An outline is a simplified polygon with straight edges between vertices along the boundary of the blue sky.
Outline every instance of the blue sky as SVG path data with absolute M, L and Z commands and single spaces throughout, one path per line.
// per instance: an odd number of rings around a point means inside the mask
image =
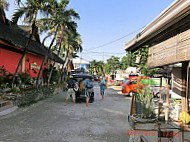
M 68 8 L 72 8 L 80 14 L 81 19 L 77 21 L 78 25 L 78 30 L 81 36 L 83 42 L 82 47 L 83 45 L 83 52 L 79 55 L 83 58 L 90 61 L 94 59 L 98 60 L 104 60 L 104 61 L 113 55 L 119 57 L 123 57 L 126 53 L 124 50 L 124 44 L 138 33 L 142 27 L 148 24 L 175 0 L 70 0 L 70 5 L 69 3 Z M 8 0 L 10 4 L 9 11 L 6 11 L 7 17 L 10 19 L 15 9 L 14 4 L 14 0 Z M 105 44 L 107 46 L 101 46 Z M 118 40 L 115 42 L 113 41 Z

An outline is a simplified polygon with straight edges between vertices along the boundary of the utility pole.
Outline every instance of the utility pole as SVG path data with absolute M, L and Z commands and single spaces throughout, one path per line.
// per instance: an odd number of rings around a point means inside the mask
M 79 69 L 81 73 L 82 65 L 82 52 L 81 55 L 80 62 Z
M 104 62 L 104 50 L 103 52 L 103 64 Z

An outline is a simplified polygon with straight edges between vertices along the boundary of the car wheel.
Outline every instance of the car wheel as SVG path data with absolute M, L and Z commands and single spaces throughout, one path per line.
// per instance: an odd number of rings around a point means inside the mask
M 156 95 L 157 98 L 161 97 L 160 96 L 160 92 L 157 92 Z
M 89 103 L 93 103 L 94 99 L 94 92 L 92 92 L 90 96 L 90 98 Z
M 129 95 L 131 98 L 133 94 L 133 92 L 130 92 Z

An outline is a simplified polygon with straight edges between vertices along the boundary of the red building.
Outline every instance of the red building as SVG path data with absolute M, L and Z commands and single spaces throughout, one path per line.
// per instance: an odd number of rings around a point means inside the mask
M 16 70 L 18 64 L 24 50 L 26 44 L 28 40 L 27 35 L 28 35 L 29 27 L 20 27 L 16 25 L 11 25 L 1 22 L 0 25 L 0 69 L 3 65 L 5 69 L 14 74 Z M 28 73 L 33 77 L 37 77 L 39 72 L 39 70 L 45 55 L 48 53 L 48 49 L 41 44 L 39 38 L 38 34 L 34 34 L 34 35 L 30 43 L 25 56 L 22 62 L 22 64 L 20 68 L 19 73 L 24 72 Z M 54 60 L 59 63 L 63 64 L 65 62 L 55 54 L 51 52 L 48 57 L 48 60 Z M 44 67 L 45 68 L 47 68 L 47 60 Z

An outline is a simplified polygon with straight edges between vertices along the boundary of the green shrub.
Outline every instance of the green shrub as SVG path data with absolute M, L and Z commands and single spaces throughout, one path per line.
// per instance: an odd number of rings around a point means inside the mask
M 58 80 L 60 76 L 60 72 L 57 70 L 53 70 L 50 83 L 53 84 L 51 83 L 58 82 Z
M 19 74 L 20 79 L 23 85 L 24 84 L 29 84 L 31 80 L 31 78 L 30 74 L 26 73 L 23 73 Z

